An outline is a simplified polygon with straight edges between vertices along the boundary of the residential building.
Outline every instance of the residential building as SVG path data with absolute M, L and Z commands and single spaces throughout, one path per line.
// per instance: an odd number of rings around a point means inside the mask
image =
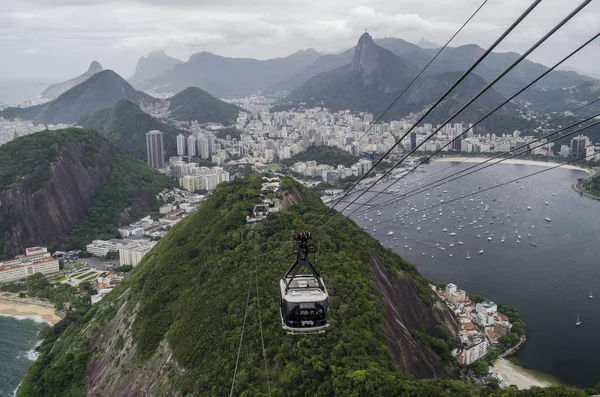
M 101 257 L 106 255 L 110 252 L 118 252 L 121 246 L 125 245 L 125 243 L 118 243 L 113 241 L 95 240 L 91 244 L 86 245 L 86 251 L 91 254 L 97 256 Z
M 578 158 L 584 158 L 586 155 L 586 148 L 589 144 L 589 138 L 586 136 L 580 135 L 571 139 L 571 157 Z
M 164 168 L 164 156 L 163 133 L 158 130 L 154 130 L 146 133 L 147 147 L 148 165 L 153 168 L 160 169 Z
M 48 257 L 34 255 L 33 257 L 28 257 L 27 255 L 7 261 L 0 262 L 0 283 L 11 282 L 28 277 L 36 273 L 47 274 L 55 273 L 59 271 L 59 263 L 58 259 L 52 258 L 48 252 Z
M 476 311 L 477 313 L 481 313 L 487 315 L 492 315 L 497 312 L 497 306 L 494 302 L 487 300 L 476 304 Z
M 210 157 L 209 142 L 209 141 L 204 135 L 200 135 L 197 141 L 198 147 L 198 156 L 203 159 L 207 159 Z
M 143 240 L 143 241 L 132 242 L 119 248 L 119 255 L 120 265 L 123 266 L 128 265 L 132 266 L 136 266 L 143 258 L 157 243 L 153 241 L 147 241 Z
M 118 228 L 118 230 L 122 238 L 133 237 L 140 237 L 144 234 L 144 230 L 142 227 L 136 226 L 128 226 L 124 227 Z
M 463 349 L 463 365 L 469 365 L 472 363 L 477 361 L 482 358 L 487 354 L 488 348 L 488 343 L 487 339 L 483 338 L 471 338 Z
M 195 136 L 193 135 L 191 135 L 187 137 L 188 141 L 187 150 L 188 148 L 188 156 L 191 157 L 195 157 L 197 153 L 196 149 L 197 145 L 197 141 Z
M 180 156 L 184 156 L 186 153 L 186 138 L 183 134 L 179 134 L 177 137 L 177 155 Z

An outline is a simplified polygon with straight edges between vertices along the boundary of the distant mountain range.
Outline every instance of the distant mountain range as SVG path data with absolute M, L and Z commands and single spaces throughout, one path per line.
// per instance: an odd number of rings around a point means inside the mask
M 364 110 L 379 114 L 387 107 L 410 82 L 420 69 L 414 64 L 375 43 L 369 34 L 365 33 L 359 40 L 351 63 L 315 76 L 296 89 L 274 109 L 278 110 L 301 106 L 306 107 L 322 106 L 335 110 Z M 388 113 L 386 119 L 399 119 L 412 112 L 419 112 L 435 101 L 459 76 L 460 72 L 447 72 L 428 76 L 421 79 L 407 91 Z M 468 77 L 432 114 L 429 120 L 434 123 L 442 122 L 459 108 L 465 102 L 485 87 L 487 81 L 475 74 Z M 456 120 L 467 122 L 481 117 L 487 109 L 497 106 L 505 99 L 503 95 L 492 89 L 487 92 Z M 497 116 L 490 118 L 484 126 L 490 129 L 496 128 L 501 122 L 512 127 L 518 122 L 517 117 L 512 115 L 515 105 L 509 104 L 499 112 Z M 408 51 L 412 45 L 395 46 L 398 51 Z
M 96 61 L 93 61 L 86 72 L 79 76 L 61 83 L 54 84 L 45 89 L 42 93 L 41 96 L 42 99 L 52 100 L 67 91 L 79 84 L 85 81 L 91 77 L 95 74 L 103 70 L 103 69 L 100 63 Z
M 424 38 L 420 38 L 422 39 L 416 44 L 420 47 L 424 49 L 436 49 L 442 47 L 437 44 L 432 42 L 430 42 Z
M 322 54 L 310 49 L 297 52 L 287 57 L 264 60 L 260 60 L 245 58 L 231 58 L 219 56 L 208 52 L 202 52 L 192 55 L 188 61 L 177 65 L 172 69 L 161 76 L 148 81 L 147 85 L 163 91 L 172 92 L 178 92 L 190 87 L 199 87 L 218 97 L 232 97 L 251 94 L 265 90 L 277 83 L 290 77 L 314 63 Z
M 192 86 L 201 88 L 218 97 L 235 97 L 259 92 L 271 93 L 281 90 L 292 91 L 299 89 L 288 99 L 293 100 L 301 91 L 310 96 L 310 92 L 304 84 L 315 84 L 312 78 L 352 63 L 356 47 L 334 54 L 323 54 L 311 49 L 298 52 L 287 57 L 261 61 L 253 59 L 223 57 L 207 52 L 193 54 L 187 62 L 178 64 L 158 77 L 145 81 L 142 86 L 166 92 L 176 92 Z M 428 63 L 439 52 L 439 46 L 424 39 L 415 44 L 396 38 L 374 39 L 375 44 L 394 53 L 399 59 L 388 64 L 390 78 L 383 84 L 391 84 L 398 88 L 407 78 L 412 77 Z M 573 71 L 555 70 L 528 91 L 526 100 L 528 108 L 543 111 L 551 107 L 548 102 L 556 98 L 556 108 L 565 110 L 565 101 L 557 92 L 548 97 L 548 91 L 584 86 L 595 79 Z M 446 48 L 424 74 L 423 79 L 450 73 L 462 73 L 486 50 L 476 45 L 464 45 Z M 507 96 L 511 95 L 547 70 L 547 66 L 525 60 L 494 87 L 498 93 Z M 491 81 L 519 57 L 517 53 L 492 53 L 475 70 L 475 74 L 487 82 Z M 345 92 L 327 92 L 326 88 L 335 85 L 332 74 L 320 77 L 318 84 L 326 86 L 317 87 L 323 96 L 338 97 Z M 356 103 L 355 109 L 369 110 L 368 103 L 360 103 L 366 93 L 361 93 L 358 98 L 347 98 L 340 101 L 339 106 L 350 101 Z M 596 99 L 593 95 L 571 98 L 574 103 Z M 391 73 L 395 65 L 401 65 L 401 69 Z M 422 80 L 423 85 L 431 84 L 431 80 Z M 149 63 L 153 57 L 143 58 Z M 583 88 L 579 90 L 584 93 L 590 91 Z M 331 100 L 327 103 L 337 104 Z
M 201 123 L 213 122 L 229 125 L 235 122 L 241 108 L 223 101 L 198 88 L 189 88 L 165 100 L 155 98 L 135 89 L 119 75 L 109 69 L 95 74 L 87 80 L 64 93 L 54 100 L 48 103 L 26 108 L 8 108 L 0 112 L 0 116 L 9 119 L 19 118 L 29 120 L 39 124 L 74 124 L 83 121 L 89 124 L 99 110 L 105 115 L 122 100 L 126 100 L 136 107 L 142 104 L 158 104 L 163 102 L 168 109 L 170 119 L 185 121 L 195 120 Z
M 158 77 L 169 71 L 179 64 L 184 62 L 180 60 L 166 55 L 165 51 L 153 51 L 146 57 L 141 57 L 138 61 L 134 75 L 129 80 L 131 83 L 148 81 Z
M 76 124 L 83 116 L 90 115 L 99 110 L 112 107 L 121 99 L 127 99 L 132 102 L 138 104 L 143 100 L 151 101 L 155 99 L 144 93 L 136 90 L 120 76 L 111 70 L 105 70 L 92 75 L 89 79 L 65 92 L 49 103 L 26 108 L 8 108 L 0 112 L 0 116 L 9 119 L 19 118 L 33 121 L 39 124 Z

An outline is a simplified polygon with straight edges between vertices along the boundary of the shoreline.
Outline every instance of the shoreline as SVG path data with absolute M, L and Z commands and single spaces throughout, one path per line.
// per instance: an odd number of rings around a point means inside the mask
M 503 388 L 514 385 L 520 390 L 528 389 L 534 387 L 549 387 L 557 384 L 541 377 L 537 374 L 524 368 L 519 366 L 504 358 L 499 358 L 495 363 L 493 367 L 493 371 L 496 375 L 503 380 L 500 383 Z
M 55 312 L 54 308 L 32 303 L 22 303 L 0 298 L 0 316 L 6 316 L 18 319 L 31 319 L 40 322 L 44 322 L 51 326 L 52 326 L 62 319 Z
M 502 161 L 503 164 L 528 165 L 539 166 L 552 167 L 563 163 L 552 162 L 550 161 L 547 162 L 523 159 L 507 159 Z M 435 158 L 431 160 L 434 162 L 454 162 L 477 163 L 481 163 L 490 159 L 483 157 L 444 157 L 442 158 Z M 565 164 L 559 168 L 581 171 L 588 173 L 591 172 L 587 169 L 583 168 L 579 166 L 575 166 L 570 164 Z M 488 163 L 493 164 L 503 159 L 499 158 L 493 160 Z

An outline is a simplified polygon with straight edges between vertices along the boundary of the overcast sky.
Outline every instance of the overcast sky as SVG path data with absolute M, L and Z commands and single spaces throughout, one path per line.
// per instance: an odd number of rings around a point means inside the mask
M 209 51 L 220 55 L 263 59 L 288 55 L 300 49 L 310 48 L 332 52 L 352 47 L 366 28 L 375 37 L 399 37 L 415 43 L 422 37 L 437 43 L 444 43 L 484 0 L 182 0 L 2 0 L 0 11 L 0 80 L 23 79 L 55 82 L 81 74 L 93 59 L 127 78 L 133 74 L 138 58 L 153 50 L 164 49 L 170 55 L 186 61 L 194 52 Z M 471 43 L 487 46 L 530 4 L 532 0 L 489 0 L 487 4 L 455 41 L 455 45 Z M 532 59 L 549 65 L 600 30 L 600 0 L 595 0 L 546 45 L 532 55 Z M 524 51 L 580 2 L 576 0 L 544 0 L 533 13 L 509 38 L 498 51 Z M 568 64 L 583 70 L 595 71 L 600 60 L 600 44 L 595 43 Z

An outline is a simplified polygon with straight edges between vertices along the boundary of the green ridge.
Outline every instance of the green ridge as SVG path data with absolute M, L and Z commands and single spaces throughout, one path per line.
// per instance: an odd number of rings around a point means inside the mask
M 268 220 L 251 228 L 245 225 L 245 217 L 259 198 L 262 177 L 252 176 L 220 185 L 214 194 L 194 213 L 172 229 L 134 270 L 130 279 L 124 282 L 88 312 L 58 324 L 59 331 L 53 331 L 43 344 L 40 358 L 30 367 L 17 396 L 85 395 L 86 389 L 86 369 L 101 353 L 92 341 L 99 337 L 100 327 L 110 321 L 124 303 L 127 318 L 136 315 L 132 325 L 135 361 L 127 363 L 116 361 L 116 370 L 126 377 L 132 367 L 143 365 L 162 356 L 162 341 L 166 340 L 173 353 L 172 362 L 164 368 L 163 382 L 167 382 L 184 395 L 229 395 L 248 291 L 250 299 L 234 394 L 244 396 L 267 396 L 266 375 L 261 345 L 255 282 L 258 289 L 272 396 L 582 396 L 582 392 L 564 388 L 520 392 L 513 390 L 498 391 L 470 386 L 454 380 L 419 380 L 398 371 L 386 343 L 383 327 L 385 315 L 381 298 L 374 285 L 368 259 L 369 255 L 377 255 L 386 265 L 391 276 L 414 281 L 421 299 L 429 305 L 436 301 L 426 282 L 413 266 L 366 234 L 353 221 L 341 220 L 335 227 L 318 236 L 317 263 L 330 292 L 331 326 L 326 334 L 301 337 L 283 335 L 280 324 L 278 280 L 292 261 L 291 246 L 287 242 L 292 231 L 308 228 L 327 210 L 312 194 L 287 178 L 282 184 L 291 196 L 300 197 L 304 203 L 285 213 L 270 215 Z M 120 336 L 110 348 L 116 358 L 127 345 Z

